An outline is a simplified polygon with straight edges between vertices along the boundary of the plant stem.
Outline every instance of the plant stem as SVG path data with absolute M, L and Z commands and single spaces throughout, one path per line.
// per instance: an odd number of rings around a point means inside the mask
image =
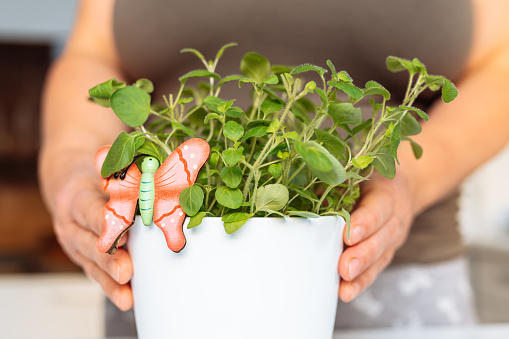
M 207 178 L 207 186 L 206 193 L 205 206 L 208 206 L 208 202 L 209 198 L 211 183 L 210 166 L 209 167 L 208 160 L 205 164 L 206 168 Z
M 329 185 L 326 189 L 321 198 L 315 209 L 315 213 L 318 214 L 319 214 L 319 211 L 325 199 L 329 193 L 336 185 Z
M 167 155 L 168 157 L 171 153 L 171 151 L 165 143 L 164 143 L 156 137 L 151 134 L 151 133 L 147 131 L 143 125 L 141 125 L 140 128 L 146 137 L 153 142 L 157 144 L 162 148 L 163 148 Z

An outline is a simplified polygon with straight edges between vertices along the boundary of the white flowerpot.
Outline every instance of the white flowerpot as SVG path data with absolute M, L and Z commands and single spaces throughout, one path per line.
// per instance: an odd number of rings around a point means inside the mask
M 188 245 L 179 253 L 174 253 L 168 249 L 163 234 L 154 224 L 145 227 L 138 216 L 129 234 L 128 248 L 133 260 L 134 272 L 132 282 L 136 323 L 140 339 L 185 338 L 200 339 L 244 339 L 255 338 L 328 339 L 332 338 L 336 310 L 339 281 L 337 266 L 343 246 L 342 237 L 344 220 L 333 215 L 314 219 L 292 218 L 252 218 L 234 234 L 226 235 L 220 218 L 205 218 L 200 226 L 187 230 L 188 218 L 183 226 Z

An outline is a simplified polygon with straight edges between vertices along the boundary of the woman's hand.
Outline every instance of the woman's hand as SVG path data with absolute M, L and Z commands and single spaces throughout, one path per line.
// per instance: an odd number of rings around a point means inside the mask
M 366 182 L 361 185 L 361 199 L 357 207 L 351 216 L 351 228 L 350 239 L 347 238 L 346 227 L 344 234 L 344 242 L 349 246 L 342 255 L 339 262 L 339 272 L 342 279 L 339 290 L 339 298 L 345 302 L 350 302 L 374 282 L 377 277 L 392 261 L 395 251 L 403 245 L 407 238 L 413 217 L 413 209 L 410 190 L 403 173 L 400 173 L 402 168 L 398 168 L 398 173 L 393 180 L 387 179 L 376 173 Z
M 120 247 L 114 256 L 97 251 L 96 242 L 103 229 L 103 208 L 108 199 L 100 186 L 99 174 L 95 173 L 88 175 L 76 175 L 67 181 L 56 195 L 56 204 L 54 210 L 54 227 L 59 243 L 70 258 L 81 267 L 88 276 L 100 284 L 105 294 L 120 309 L 125 311 L 131 308 L 133 304 L 132 292 L 129 283 L 133 271 L 131 259 L 127 251 Z M 126 236 L 124 236 L 119 245 L 125 244 Z

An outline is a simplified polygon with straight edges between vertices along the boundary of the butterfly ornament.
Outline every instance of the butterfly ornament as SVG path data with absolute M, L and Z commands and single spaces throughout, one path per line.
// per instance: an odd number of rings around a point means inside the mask
M 103 253 L 114 254 L 117 250 L 120 239 L 129 229 L 133 225 L 137 202 L 144 225 L 150 226 L 152 222 L 162 230 L 168 246 L 174 252 L 180 252 L 186 244 L 186 239 L 183 233 L 183 222 L 185 218 L 185 214 L 179 204 L 179 195 L 182 190 L 194 184 L 200 169 L 207 160 L 210 153 L 210 147 L 205 140 L 194 138 L 183 143 L 171 153 L 160 167 L 157 158 L 145 157 L 141 165 L 141 172 L 133 161 L 123 176 L 112 175 L 107 178 L 100 177 L 103 190 L 110 194 L 110 198 L 103 210 L 104 229 L 96 244 L 98 250 Z M 99 173 L 111 146 L 104 146 L 97 151 L 94 161 L 95 166 Z

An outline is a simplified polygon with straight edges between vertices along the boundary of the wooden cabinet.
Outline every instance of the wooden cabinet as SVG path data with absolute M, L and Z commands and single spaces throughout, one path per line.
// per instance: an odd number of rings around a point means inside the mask
M 50 46 L 43 44 L 17 44 L 0 42 L 0 68 L 1 72 L 0 91 L 0 256 L 0 273 L 6 272 L 72 271 L 77 269 L 66 257 L 61 250 L 54 236 L 50 217 L 39 194 L 37 182 L 37 155 L 39 147 L 39 127 L 41 91 L 46 73 L 50 64 Z

